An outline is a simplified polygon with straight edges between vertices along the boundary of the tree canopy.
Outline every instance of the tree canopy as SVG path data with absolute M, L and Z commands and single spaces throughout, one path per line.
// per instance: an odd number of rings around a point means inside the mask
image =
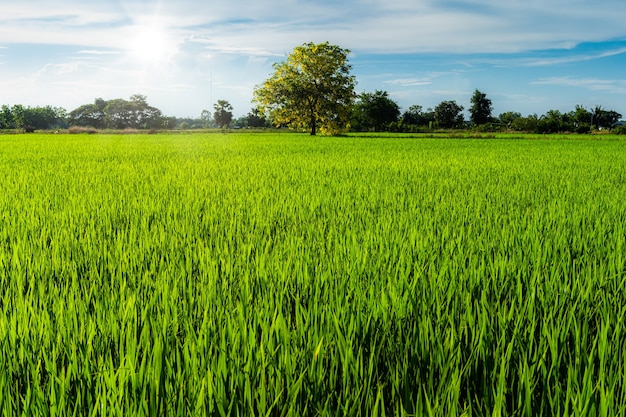
M 435 114 L 435 119 L 441 128 L 449 129 L 458 127 L 464 123 L 464 117 L 462 111 L 464 110 L 463 106 L 458 105 L 455 101 L 444 101 L 437 105 L 434 110 Z
M 619 121 L 622 115 L 612 110 L 606 110 L 601 107 L 603 106 L 596 106 L 593 111 L 593 125 L 596 129 L 607 128 L 611 128 L 615 123 Z
M 295 128 L 309 128 L 311 135 L 316 135 L 318 128 L 322 133 L 331 134 L 336 133 L 349 126 L 349 119 L 355 97 L 355 77 L 350 74 L 351 66 L 348 62 L 349 50 L 325 42 L 320 44 L 306 43 L 295 48 L 285 61 L 274 64 L 274 74 L 261 85 L 255 88 L 253 99 L 261 112 L 269 118 L 275 126 L 285 125 Z
M 93 104 L 87 104 L 80 106 L 69 113 L 68 118 L 69 125 L 82 126 L 89 126 L 98 129 L 104 128 L 117 129 L 124 129 L 128 128 L 137 129 L 154 129 L 163 127 L 167 120 L 163 116 L 161 111 L 147 103 L 147 99 L 144 95 L 135 94 L 128 100 L 119 98 L 106 101 L 100 98 L 96 99 Z
M 226 100 L 218 100 L 214 107 L 214 112 L 213 116 L 216 124 L 219 127 L 225 128 L 229 126 L 233 118 L 233 114 L 232 112 L 233 108 L 231 104 Z
M 3 105 L 0 109 L 0 129 L 16 129 L 22 131 L 28 131 L 48 129 L 53 129 L 65 127 L 65 120 L 67 116 L 65 109 L 50 106 L 40 107 L 27 107 L 18 104 L 13 106 Z
M 400 108 L 396 102 L 391 99 L 386 91 L 376 91 L 372 93 L 365 92 L 359 95 L 357 102 L 354 106 L 352 118 L 352 125 L 359 130 L 368 130 L 381 131 L 392 123 L 397 121 L 400 115 Z
M 470 99 L 471 105 L 469 110 L 470 114 L 470 118 L 471 122 L 475 125 L 480 125 L 485 124 L 491 122 L 492 118 L 492 101 L 488 99 L 486 94 L 481 92 L 477 88 Z

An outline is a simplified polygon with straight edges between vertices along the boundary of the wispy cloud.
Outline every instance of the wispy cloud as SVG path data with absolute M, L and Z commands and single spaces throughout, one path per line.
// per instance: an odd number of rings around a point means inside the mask
M 530 59 L 524 64 L 529 67 L 536 66 L 546 66 L 587 61 L 605 58 L 623 54 L 626 54 L 626 47 L 597 53 L 593 53 L 584 55 L 578 55 L 563 57 L 536 59 Z
M 400 86 L 404 87 L 417 86 L 428 85 L 432 84 L 432 81 L 428 79 L 408 78 L 403 78 L 399 79 L 388 80 L 384 81 L 383 84 L 395 86 Z
M 327 39 L 353 49 L 375 52 L 509 52 L 572 46 L 582 42 L 615 38 L 624 35 L 623 22 L 625 13 L 622 1 L 608 0 L 594 4 L 584 1 L 571 1 L 566 5 L 560 0 L 492 2 L 485 0 L 416 2 L 403 0 L 376 2 L 369 0 L 353 0 L 339 3 L 323 2 L 312 3 L 302 0 L 277 0 L 270 3 L 238 0 L 216 4 L 185 0 L 174 2 L 127 2 L 121 3 L 98 0 L 86 3 L 78 0 L 63 0 L 52 7 L 42 0 L 25 3 L 20 0 L 6 0 L 3 5 L 3 14 L 0 18 L 0 38 L 6 43 L 52 43 L 117 48 L 124 44 L 124 29 L 140 16 L 158 16 L 164 26 L 180 36 L 209 36 L 231 48 L 238 48 L 244 52 L 250 49 L 270 49 L 274 55 L 305 41 Z
M 579 78 L 566 76 L 564 77 L 552 77 L 539 79 L 530 83 L 534 85 L 543 85 L 564 86 L 577 88 L 581 88 L 593 91 L 599 91 L 622 94 L 626 92 L 626 79 L 622 80 L 610 79 L 588 78 Z
M 81 55 L 119 55 L 121 51 L 101 50 L 80 50 L 76 52 L 76 54 Z

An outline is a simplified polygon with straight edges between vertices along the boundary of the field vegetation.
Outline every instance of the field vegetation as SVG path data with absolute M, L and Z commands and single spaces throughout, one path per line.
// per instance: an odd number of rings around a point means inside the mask
M 46 416 L 268 415 L 479 416 L 626 415 L 626 330 L 626 147 L 617 137 L 439 138 L 397 136 L 317 138 L 299 134 L 217 134 L 153 135 L 0 135 L 0 411 L 3 415 Z

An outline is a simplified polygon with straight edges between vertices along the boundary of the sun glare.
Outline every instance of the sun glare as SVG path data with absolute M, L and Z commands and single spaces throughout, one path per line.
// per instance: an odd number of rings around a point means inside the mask
M 129 52 L 133 58 L 142 63 L 147 64 L 158 64 L 166 62 L 176 50 L 176 45 L 171 36 L 167 33 L 167 29 L 157 24 L 149 24 L 147 25 L 138 25 L 134 28 L 132 37 L 129 41 Z

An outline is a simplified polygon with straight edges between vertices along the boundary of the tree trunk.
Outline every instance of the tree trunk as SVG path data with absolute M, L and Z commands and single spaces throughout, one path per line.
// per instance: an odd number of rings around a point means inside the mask
M 316 120 L 314 115 L 311 119 L 311 131 L 310 135 L 313 136 L 317 135 L 316 134 Z

